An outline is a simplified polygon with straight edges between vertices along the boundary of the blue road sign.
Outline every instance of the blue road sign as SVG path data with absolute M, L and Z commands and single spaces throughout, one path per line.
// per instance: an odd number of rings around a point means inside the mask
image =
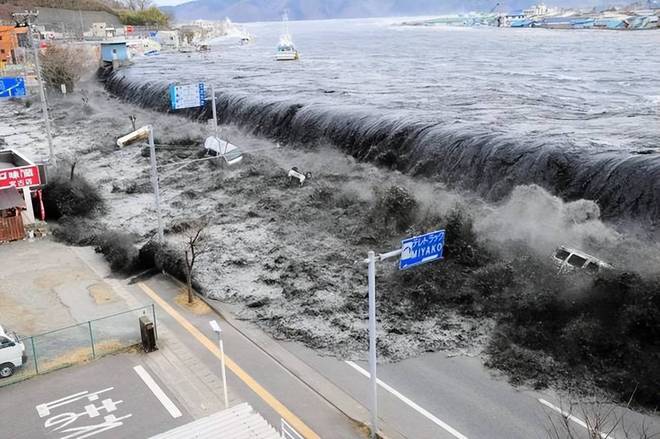
M 171 108 L 174 110 L 204 106 L 206 98 L 205 91 L 205 87 L 204 83 L 199 83 L 197 84 L 178 85 L 172 84 L 170 85 L 169 89 L 171 104 Z
M 439 230 L 422 235 L 409 238 L 401 241 L 402 245 L 402 252 L 400 257 L 399 268 L 401 270 L 412 267 L 443 258 L 443 252 L 445 236 L 445 230 Z
M 25 79 L 22 77 L 0 77 L 0 98 L 22 97 L 27 96 L 27 92 L 25 84 Z

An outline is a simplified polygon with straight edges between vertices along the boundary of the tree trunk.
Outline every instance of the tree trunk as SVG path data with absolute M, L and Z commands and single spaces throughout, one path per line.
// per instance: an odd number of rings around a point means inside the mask
M 192 270 L 194 262 L 194 258 L 190 261 L 188 251 L 185 252 L 186 272 L 187 289 L 188 295 L 188 303 L 191 304 L 193 303 L 192 276 Z

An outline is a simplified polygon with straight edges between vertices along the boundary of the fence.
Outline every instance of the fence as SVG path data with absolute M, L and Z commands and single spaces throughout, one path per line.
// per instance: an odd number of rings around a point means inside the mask
M 24 345 L 27 356 L 27 360 L 23 366 L 17 369 L 11 377 L 0 380 L 0 387 L 41 374 L 49 372 L 75 364 L 85 362 L 104 355 L 110 354 L 140 343 L 141 337 L 139 322 L 139 317 L 147 315 L 152 318 L 156 332 L 156 318 L 154 305 L 152 304 L 75 325 L 20 339 Z

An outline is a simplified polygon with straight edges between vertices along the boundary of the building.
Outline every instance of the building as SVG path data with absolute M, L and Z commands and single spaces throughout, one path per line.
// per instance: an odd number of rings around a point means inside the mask
M 114 42 L 101 42 L 101 58 L 103 62 L 108 63 L 118 62 L 119 64 L 126 63 L 129 59 L 129 54 L 126 41 L 116 41 Z
M 155 36 L 156 41 L 160 43 L 163 49 L 178 49 L 180 45 L 179 35 L 179 31 L 158 31 Z
M 15 187 L 0 188 L 0 242 L 20 240 L 25 237 L 25 229 L 22 212 L 26 209 L 26 204 L 24 199 Z
M 14 150 L 2 150 L 0 156 L 0 240 L 10 240 L 23 239 L 25 232 L 24 227 L 35 223 L 35 219 L 32 201 L 33 192 L 37 197 L 41 197 L 41 191 L 37 189 L 43 184 L 39 167 L 21 154 Z
M 5 26 L 0 26 L 0 64 L 13 64 L 17 63 L 16 56 L 16 50 L 20 47 L 27 47 L 28 43 L 27 35 L 28 29 L 25 27 Z

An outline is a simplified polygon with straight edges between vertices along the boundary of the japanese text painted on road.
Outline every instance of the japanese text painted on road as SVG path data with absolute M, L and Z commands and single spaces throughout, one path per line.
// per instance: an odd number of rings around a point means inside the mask
M 95 392 L 83 391 L 60 398 L 47 403 L 40 404 L 35 407 L 40 418 L 45 418 L 44 427 L 49 433 L 53 433 L 60 439 L 84 439 L 123 426 L 123 421 L 133 416 L 130 412 L 121 416 L 114 414 L 118 409 L 118 405 L 124 402 L 120 400 L 114 401 L 108 393 L 112 391 L 115 387 L 109 387 Z
M 399 264 L 399 270 L 405 269 L 443 258 L 443 252 L 445 236 L 445 230 L 441 230 L 409 238 L 402 241 L 402 251 Z
M 171 107 L 174 110 L 204 106 L 206 98 L 204 83 L 200 83 L 194 84 L 179 85 L 171 84 L 169 88 Z

